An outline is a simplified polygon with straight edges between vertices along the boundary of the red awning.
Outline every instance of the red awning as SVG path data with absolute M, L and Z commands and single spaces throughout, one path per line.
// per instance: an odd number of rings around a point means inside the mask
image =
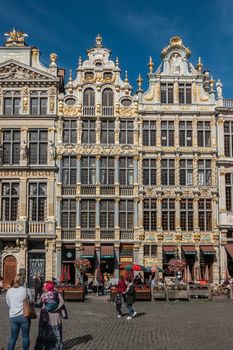
M 215 254 L 215 250 L 213 245 L 203 245 L 201 246 L 200 247 L 200 248 L 203 254 Z
M 177 248 L 175 247 L 177 246 L 169 245 L 165 245 L 167 246 L 163 246 L 163 250 L 164 252 L 169 254 L 170 253 L 175 254 Z
M 84 258 L 94 258 L 95 254 L 95 246 L 93 245 L 83 245 L 82 256 Z
M 185 254 L 195 254 L 196 252 L 195 246 L 193 245 L 184 245 L 183 247 L 182 245 L 182 250 L 184 253 Z
M 233 244 L 229 244 L 231 243 L 225 245 L 225 247 L 227 252 L 228 252 L 232 259 L 233 259 Z
M 101 257 L 106 258 L 114 258 L 114 246 L 112 245 L 104 245 L 102 246 L 101 247 Z

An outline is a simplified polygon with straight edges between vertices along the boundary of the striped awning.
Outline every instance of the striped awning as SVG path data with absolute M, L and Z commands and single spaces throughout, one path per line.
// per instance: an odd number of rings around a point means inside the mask
M 225 248 L 228 253 L 231 257 L 233 260 L 233 244 L 228 243 L 228 244 L 225 245 Z
M 183 245 L 182 248 L 183 253 L 188 255 L 195 254 L 196 254 L 195 246 L 193 245 Z
M 82 252 L 81 256 L 83 257 L 81 258 L 94 258 L 95 256 L 95 246 L 93 245 L 83 245 L 82 250 L 83 248 Z
M 202 245 L 200 246 L 201 252 L 205 255 L 213 255 L 215 254 L 215 250 L 213 245 Z
M 176 246 L 170 245 L 164 245 L 163 248 L 163 252 L 166 254 L 175 254 L 177 249 Z
M 102 245 L 101 248 L 101 258 L 114 258 L 114 246 L 112 245 Z

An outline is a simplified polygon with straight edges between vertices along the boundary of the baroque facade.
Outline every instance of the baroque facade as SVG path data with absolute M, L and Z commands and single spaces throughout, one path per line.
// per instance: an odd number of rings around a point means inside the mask
M 173 37 L 161 53 L 161 64 L 156 71 L 150 57 L 147 92 L 142 90 L 142 77 L 137 77 L 138 88 L 134 95 L 126 73 L 123 79 L 118 60 L 112 61 L 110 57 L 111 51 L 103 46 L 101 35 L 96 36 L 95 46 L 87 51 L 86 61 L 79 58 L 76 78 L 73 79 L 71 71 L 67 84 L 64 83 L 64 69 L 57 68 L 57 54 L 50 54 L 50 65 L 46 68 L 41 62 L 38 48 L 26 46 L 25 33 L 13 31 L 6 34 L 6 42 L 0 49 L 0 128 L 1 132 L 0 165 L 1 180 L 0 255 L 1 273 L 7 286 L 16 270 L 25 271 L 30 284 L 37 270 L 47 279 L 53 276 L 60 278 L 67 272 L 72 283 L 77 279 L 73 261 L 81 257 L 89 259 L 91 266 L 88 275 L 93 276 L 97 268 L 115 278 L 124 272 L 124 266 L 132 262 L 146 266 L 158 265 L 166 274 L 169 259 L 178 257 L 186 260 L 194 279 L 197 273 L 203 276 L 208 273 L 210 281 L 217 282 L 223 277 L 230 262 L 229 254 L 232 237 L 232 186 L 233 160 L 231 119 L 232 115 L 231 101 L 223 101 L 221 81 L 215 84 L 208 71 L 203 71 L 201 59 L 195 67 L 189 60 L 191 53 L 179 37 Z M 229 153 L 226 143 L 229 137 Z

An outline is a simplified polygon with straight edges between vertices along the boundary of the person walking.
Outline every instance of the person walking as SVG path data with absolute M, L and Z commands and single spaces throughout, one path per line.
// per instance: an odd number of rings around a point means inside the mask
M 127 284 L 126 284 L 124 276 L 120 276 L 120 278 L 118 282 L 117 289 L 121 294 L 123 299 L 124 303 L 126 303 L 126 296 Z
M 127 320 L 131 320 L 132 318 L 136 316 L 137 313 L 133 310 L 133 305 L 135 301 L 135 294 L 136 296 L 135 287 L 133 281 L 133 279 L 129 279 L 128 282 L 128 284 L 126 292 L 126 305 L 128 309 L 129 313 L 129 317 L 128 315 Z
M 116 309 L 118 313 L 118 318 L 121 318 L 122 317 L 122 313 L 121 309 L 122 305 L 122 295 L 120 291 L 118 289 L 115 297 L 115 301 Z
M 62 315 L 62 311 L 64 307 L 64 301 L 60 293 L 57 293 L 54 287 L 54 283 L 51 281 L 46 281 L 43 286 L 44 292 L 41 296 L 40 301 L 41 310 L 38 328 L 38 334 L 34 350 L 62 350 L 62 320 L 61 322 Z M 57 302 L 57 306 L 55 310 L 54 308 L 53 310 L 54 302 Z M 48 307 L 49 303 L 52 307 Z M 50 296 L 53 294 L 53 297 Z
M 21 274 L 17 274 L 14 280 L 11 288 L 7 290 L 6 297 L 6 302 L 9 307 L 9 311 L 10 323 L 11 334 L 7 350 L 14 350 L 19 333 L 21 328 L 23 343 L 23 350 L 29 350 L 30 344 L 29 331 L 30 333 L 30 319 L 23 317 L 23 302 L 26 297 L 27 292 L 28 294 L 29 300 L 32 301 L 32 298 L 29 290 L 26 290 L 25 281 L 25 277 Z
M 43 285 L 43 282 L 39 272 L 37 272 L 35 278 L 35 298 L 34 296 L 35 303 L 36 305 L 38 296 L 39 294 L 39 297 L 41 297 Z

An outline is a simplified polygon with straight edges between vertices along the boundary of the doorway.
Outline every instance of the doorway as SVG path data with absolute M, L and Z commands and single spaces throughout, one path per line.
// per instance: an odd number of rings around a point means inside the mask
M 15 277 L 17 273 L 17 262 L 16 258 L 12 255 L 10 255 L 6 257 L 3 262 L 3 287 L 6 288 L 10 288 Z

